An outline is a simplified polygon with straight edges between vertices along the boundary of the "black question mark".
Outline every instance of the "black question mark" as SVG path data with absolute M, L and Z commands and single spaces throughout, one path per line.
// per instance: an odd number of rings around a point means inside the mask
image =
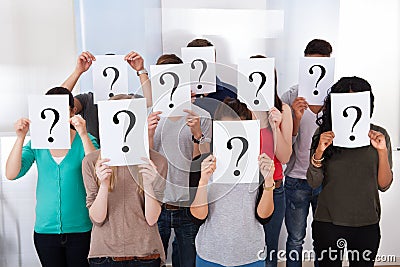
M 320 65 L 314 65 L 312 66 L 311 66 L 309 70 L 309 74 L 313 75 L 314 73 L 312 69 L 315 67 L 319 67 L 321 71 L 321 72 L 320 76 L 315 85 L 315 88 L 317 88 L 318 84 L 322 78 L 325 76 L 326 72 L 326 68 L 325 70 L 324 66 Z M 314 95 L 318 95 L 319 94 L 318 90 L 314 90 L 313 93 Z
M 54 114 L 54 119 L 52 124 L 50 128 L 50 135 L 52 131 L 52 130 L 57 122 L 59 121 L 59 118 L 60 116 L 58 111 L 52 108 L 47 108 L 43 110 L 42 109 L 41 116 L 42 119 L 46 119 L 45 111 L 49 110 L 53 112 Z M 54 138 L 50 136 L 48 139 L 48 140 L 50 143 L 54 142 Z
M 350 106 L 343 110 L 343 116 L 347 118 L 348 116 L 348 114 L 347 110 L 350 109 L 355 109 L 357 111 L 357 115 L 356 119 L 353 124 L 351 132 L 353 132 L 355 126 L 359 121 L 361 117 L 362 113 L 361 109 L 359 107 L 355 106 Z M 352 135 L 348 138 L 352 141 L 354 141 L 356 136 Z
M 119 124 L 119 121 L 118 116 L 120 113 L 124 113 L 128 114 L 129 118 L 129 125 L 125 134 L 124 139 L 125 144 L 126 142 L 127 136 L 134 126 L 136 122 L 136 117 L 133 112 L 132 112 L 128 110 L 121 110 L 116 113 L 115 113 L 113 117 L 113 121 L 115 124 Z M 122 151 L 126 153 L 129 151 L 129 147 L 125 145 L 124 147 L 123 145 Z
M 103 76 L 106 77 L 107 77 L 107 71 L 108 69 L 112 69 L 113 70 L 115 75 L 114 76 L 113 82 L 111 84 L 110 89 L 112 92 L 112 88 L 115 83 L 119 77 L 119 70 L 117 68 L 113 67 L 108 67 L 103 70 Z M 109 97 L 111 97 L 115 95 L 111 92 L 109 95 Z
M 169 75 L 171 75 L 174 79 L 174 85 L 172 89 L 172 91 L 170 96 L 170 100 L 172 103 L 172 99 L 173 95 L 177 88 L 179 84 L 179 78 L 177 74 L 172 72 L 166 72 L 161 75 L 159 81 L 160 79 L 160 84 L 163 85 L 165 84 L 164 76 L 168 74 Z M 171 103 L 169 105 L 170 108 L 173 108 L 175 104 Z
M 263 72 L 257 71 L 253 72 L 249 75 L 249 81 L 252 82 L 254 81 L 253 76 L 255 74 L 259 74 L 261 78 L 262 79 L 258 89 L 255 96 L 258 97 L 258 94 L 259 92 L 265 84 L 266 82 L 266 76 Z M 255 105 L 257 105 L 259 104 L 259 100 L 257 99 L 255 99 L 254 102 Z
M 199 77 L 199 84 L 197 85 L 197 89 L 202 89 L 202 85 L 200 84 L 200 80 L 203 75 L 205 72 L 207 68 L 207 63 L 202 59 L 197 59 L 193 60 L 191 64 L 191 68 L 194 70 L 196 68 L 194 63 L 197 62 L 201 62 L 202 64 L 202 70 Z
M 244 137 L 236 136 L 238 137 L 233 137 L 228 140 L 227 143 L 227 147 L 230 151 L 231 150 L 233 149 L 232 145 L 232 141 L 233 139 L 237 139 L 241 140 L 242 144 L 242 150 L 238 158 L 236 163 L 236 167 L 238 167 L 239 160 L 240 160 L 247 151 L 248 149 L 248 141 Z M 239 176 L 240 175 L 240 171 L 239 170 L 235 170 L 234 173 L 235 176 Z

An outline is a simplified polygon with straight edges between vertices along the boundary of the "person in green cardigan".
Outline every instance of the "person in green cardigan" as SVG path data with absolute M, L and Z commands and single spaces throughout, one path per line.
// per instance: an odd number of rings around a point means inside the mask
M 17 138 L 6 164 L 6 177 L 10 180 L 15 180 L 25 175 L 36 160 L 38 175 L 36 191 L 36 219 L 34 229 L 34 239 L 35 247 L 41 263 L 43 267 L 66 266 L 83 267 L 88 265 L 87 257 L 89 250 L 92 224 L 90 220 L 86 206 L 86 196 L 82 173 L 82 161 L 85 155 L 96 150 L 98 146 L 95 138 L 87 133 L 85 119 L 75 115 L 73 96 L 68 89 L 61 87 L 56 87 L 49 90 L 45 95 L 54 95 L 65 94 L 69 95 L 70 116 L 71 130 L 70 128 L 71 149 L 32 149 L 30 141 L 23 147 L 26 135 L 29 129 L 30 121 L 23 117 L 14 124 Z

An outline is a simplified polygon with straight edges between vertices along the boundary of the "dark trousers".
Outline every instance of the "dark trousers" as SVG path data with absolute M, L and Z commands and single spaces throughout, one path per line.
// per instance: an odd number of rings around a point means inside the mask
M 188 208 L 182 208 L 178 210 L 168 210 L 163 208 L 158 221 L 158 227 L 166 255 L 168 251 L 168 245 L 171 234 L 171 228 L 174 229 L 176 239 L 174 243 L 172 254 L 172 265 L 175 267 L 194 267 L 196 259 L 195 238 L 200 227 L 194 223 L 188 214 Z
M 342 261 L 348 259 L 350 267 L 359 267 L 363 266 L 373 267 L 375 258 L 379 247 L 380 237 L 380 231 L 379 224 L 359 227 L 340 226 L 324 222 L 314 221 L 312 228 L 315 252 L 320 267 L 342 267 Z
M 111 267 L 115 266 L 124 267 L 159 267 L 161 263 L 161 259 L 160 258 L 151 260 L 137 260 L 119 261 L 115 261 L 110 257 L 103 257 L 101 258 L 91 258 L 89 259 L 90 265 L 92 267 Z
M 88 256 L 90 245 L 91 232 L 78 233 L 58 234 L 41 234 L 34 232 L 34 244 L 41 263 L 43 267 L 88 267 L 89 265 L 87 258 Z

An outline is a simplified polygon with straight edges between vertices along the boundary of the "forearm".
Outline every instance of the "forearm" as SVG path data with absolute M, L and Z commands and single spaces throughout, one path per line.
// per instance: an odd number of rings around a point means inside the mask
M 68 89 L 70 91 L 72 91 L 76 84 L 82 73 L 79 72 L 75 70 L 62 84 L 61 86 Z
M 107 215 L 108 197 L 108 186 L 109 185 L 101 184 L 96 198 L 92 205 L 89 209 L 89 214 L 92 220 L 95 222 L 100 224 L 103 223 Z
M 286 164 L 289 160 L 292 152 L 292 146 L 291 141 L 286 140 L 280 128 L 277 128 L 274 132 L 274 134 L 276 142 L 276 149 L 275 154 L 277 158 L 282 164 Z
M 5 174 L 7 179 L 12 180 L 16 178 L 19 173 L 21 169 L 22 153 L 22 149 L 24 141 L 24 138 L 17 137 L 17 139 L 11 151 L 6 163 L 6 169 Z
M 148 137 L 149 141 L 149 147 L 150 149 L 154 149 L 154 136 L 150 136 Z
M 379 164 L 378 167 L 378 184 L 380 188 L 386 190 L 390 185 L 392 181 L 393 177 L 393 175 L 390 167 L 387 150 L 382 150 L 384 151 L 378 151 Z
M 298 133 L 300 125 L 300 120 L 295 117 L 293 117 L 293 121 L 292 136 L 296 136 Z
M 149 185 L 145 184 L 144 185 L 144 193 L 145 201 L 144 199 L 145 205 L 145 216 L 147 223 L 151 226 L 158 222 L 157 221 L 161 212 L 161 208 L 160 204 L 156 198 L 154 192 L 153 187 L 150 183 Z
M 152 100 L 152 91 L 150 79 L 149 80 L 148 74 L 142 73 L 139 77 L 143 93 L 143 95 L 146 99 L 147 107 L 151 107 L 153 105 Z
M 203 220 L 207 217 L 208 213 L 208 206 L 207 187 L 207 183 L 204 181 L 200 180 L 194 201 L 192 203 L 190 209 L 191 214 L 196 218 L 202 220 Z
M 85 155 L 86 155 L 96 150 L 96 149 L 89 137 L 87 133 L 83 134 L 82 133 L 81 139 L 83 144 Z
M 272 215 L 272 214 L 274 210 L 273 193 L 273 190 L 267 191 L 268 190 L 263 190 L 262 196 L 259 203 L 257 207 L 257 213 L 259 217 L 264 219 L 267 218 Z

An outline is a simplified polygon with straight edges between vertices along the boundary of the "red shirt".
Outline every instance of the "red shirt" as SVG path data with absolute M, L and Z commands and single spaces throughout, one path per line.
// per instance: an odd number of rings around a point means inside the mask
M 273 159 L 275 166 L 275 170 L 273 176 L 274 181 L 281 180 L 283 179 L 283 170 L 282 165 L 278 159 L 276 157 L 274 151 L 274 145 L 273 134 L 271 130 L 267 128 L 262 128 L 260 131 L 260 154 L 265 153 L 271 158 L 273 158 Z

